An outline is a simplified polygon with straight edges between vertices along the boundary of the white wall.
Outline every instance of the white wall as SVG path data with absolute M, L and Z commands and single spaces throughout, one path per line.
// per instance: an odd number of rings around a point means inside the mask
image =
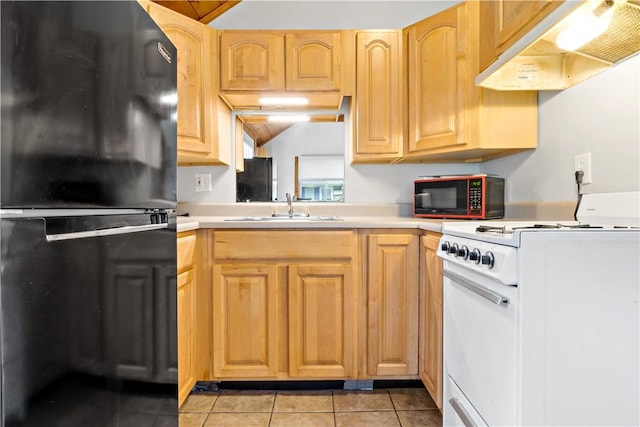
M 302 155 L 343 155 L 345 142 L 344 137 L 344 123 L 307 122 L 309 123 L 297 123 L 278 135 L 265 145 L 271 155 L 277 163 L 277 186 L 278 200 L 286 200 L 285 193 L 293 193 L 294 187 L 294 157 Z
M 583 185 L 582 193 L 596 193 L 640 190 L 640 56 L 636 56 L 592 78 L 564 91 L 540 92 L 538 96 L 538 148 L 532 152 L 519 154 L 483 163 L 479 170 L 486 173 L 495 173 L 505 177 L 507 184 L 507 201 L 515 202 L 528 201 L 567 201 L 576 199 L 576 188 L 574 176 L 574 155 L 591 152 L 593 184 Z

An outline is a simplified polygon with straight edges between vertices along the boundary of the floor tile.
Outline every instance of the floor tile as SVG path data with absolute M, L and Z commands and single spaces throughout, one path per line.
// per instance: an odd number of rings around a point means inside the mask
M 206 413 L 210 412 L 218 396 L 217 392 L 216 394 L 192 394 L 187 397 L 180 408 L 180 412 L 202 412 Z
M 202 427 L 206 419 L 208 414 L 204 413 L 180 413 L 179 416 L 179 427 Z
M 318 412 L 304 413 L 282 412 L 280 413 L 273 413 L 271 419 L 270 427 L 334 427 L 334 416 L 333 412 Z
M 399 427 L 400 425 L 395 411 L 385 411 L 383 412 L 341 412 L 335 414 L 336 427 L 367 427 L 372 426 Z
M 375 391 L 338 391 L 334 392 L 334 408 L 335 412 L 350 411 L 375 411 L 394 410 L 388 391 Z
M 271 392 L 263 393 L 264 392 L 249 393 L 245 392 L 243 393 L 221 393 L 218 397 L 213 406 L 212 412 L 272 412 L 275 397 L 275 393 Z
M 268 427 L 271 415 L 270 413 L 211 413 L 207 418 L 204 427 Z
M 276 396 L 273 412 L 333 412 L 333 401 L 331 392 L 317 392 L 304 391 L 300 392 L 278 392 Z
M 437 406 L 425 389 L 417 388 L 409 388 L 407 389 L 389 389 L 390 396 L 396 410 L 416 410 L 435 409 Z
M 437 409 L 432 410 L 408 411 L 397 411 L 402 427 L 442 427 L 442 417 L 440 413 Z

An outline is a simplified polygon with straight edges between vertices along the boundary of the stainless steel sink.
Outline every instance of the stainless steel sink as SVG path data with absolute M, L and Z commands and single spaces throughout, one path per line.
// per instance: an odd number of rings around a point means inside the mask
M 342 221 L 343 219 L 337 216 L 301 216 L 297 215 L 289 216 L 277 215 L 279 216 L 249 216 L 229 218 L 225 219 L 225 221 L 255 221 L 262 222 L 260 221 L 269 222 L 300 222 L 323 221 Z

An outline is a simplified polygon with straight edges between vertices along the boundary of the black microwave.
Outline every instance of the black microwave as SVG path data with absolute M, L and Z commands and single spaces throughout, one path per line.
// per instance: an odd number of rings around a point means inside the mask
M 425 177 L 414 181 L 414 216 L 420 218 L 488 219 L 502 218 L 504 214 L 504 204 L 505 184 L 503 178 L 481 175 L 465 175 L 459 176 Z

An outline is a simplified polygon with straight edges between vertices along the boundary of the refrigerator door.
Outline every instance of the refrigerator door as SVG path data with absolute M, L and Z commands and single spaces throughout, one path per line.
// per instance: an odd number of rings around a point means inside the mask
M 272 187 L 273 183 L 273 162 L 272 158 L 257 158 L 244 159 L 244 171 L 237 173 L 237 186 L 236 190 L 238 202 L 268 202 L 273 201 Z
M 32 218 L 2 219 L 0 291 L 1 426 L 73 426 L 112 427 L 129 425 L 177 427 L 176 239 L 174 214 L 168 214 L 166 219 L 147 214 L 73 218 Z M 102 224 L 97 231 L 111 230 L 110 234 L 89 237 L 90 230 L 82 227 L 88 224 Z
M 1 208 L 174 208 L 176 203 L 176 49 L 137 2 L 108 1 L 104 2 L 63 1 L 49 2 L 0 2 L 1 22 Z

